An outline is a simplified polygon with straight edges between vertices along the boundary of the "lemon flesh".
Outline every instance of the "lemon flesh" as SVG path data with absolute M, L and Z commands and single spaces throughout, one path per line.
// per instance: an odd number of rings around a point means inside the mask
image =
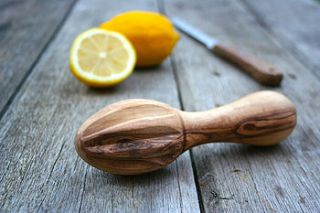
M 130 42 L 124 36 L 119 33 L 96 28 L 81 33 L 76 39 L 75 39 L 71 48 L 70 57 L 70 67 L 71 71 L 77 79 L 86 84 L 93 87 L 108 87 L 116 85 L 129 77 L 133 70 L 136 62 L 136 54 L 134 49 Z

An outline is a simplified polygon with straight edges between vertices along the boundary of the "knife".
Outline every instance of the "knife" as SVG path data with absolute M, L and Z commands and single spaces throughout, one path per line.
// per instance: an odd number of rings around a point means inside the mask
M 280 86 L 283 76 L 283 75 L 275 66 L 257 58 L 251 55 L 243 54 L 232 48 L 223 45 L 216 39 L 204 33 L 180 19 L 174 16 L 171 20 L 176 28 L 185 33 L 194 39 L 198 41 L 207 47 L 211 51 L 216 55 L 232 63 L 248 74 L 253 78 L 260 83 L 264 85 L 271 86 Z

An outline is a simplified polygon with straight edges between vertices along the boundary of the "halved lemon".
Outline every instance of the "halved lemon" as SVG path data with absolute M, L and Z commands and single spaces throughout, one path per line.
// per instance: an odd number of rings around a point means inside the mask
M 71 48 L 70 57 L 70 68 L 75 77 L 87 85 L 95 87 L 108 87 L 113 86 L 123 81 L 130 76 L 134 68 L 136 61 L 136 53 L 132 45 L 126 37 L 119 33 L 96 28 L 93 28 L 78 35 L 76 39 L 75 39 Z

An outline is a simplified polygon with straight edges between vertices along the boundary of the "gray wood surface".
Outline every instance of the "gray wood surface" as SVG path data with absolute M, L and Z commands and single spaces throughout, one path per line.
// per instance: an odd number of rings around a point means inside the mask
M 320 62 L 319 58 L 320 54 L 320 29 L 319 25 L 320 15 L 320 4 L 318 0 L 271 0 L 267 1 L 261 0 L 252 1 L 248 0 L 241 0 L 252 14 L 253 13 L 260 25 L 262 25 L 265 29 L 271 33 L 289 50 L 297 56 L 296 58 L 311 69 L 316 75 L 316 76 L 320 78 Z
M 309 68 L 297 60 L 296 55 L 291 53 L 290 49 L 282 46 L 280 39 L 268 33 L 240 1 L 209 0 L 197 1 L 178 0 L 171 3 L 166 2 L 166 10 L 169 15 L 174 15 L 186 20 L 209 34 L 213 35 L 227 44 L 232 45 L 245 52 L 252 53 L 278 66 L 284 72 L 285 77 L 281 88 L 274 89 L 286 95 L 296 104 L 298 113 L 298 125 L 292 135 L 279 146 L 264 148 L 227 144 L 210 144 L 197 147 L 192 150 L 198 184 L 200 189 L 203 209 L 207 212 L 319 212 L 320 202 L 317 195 L 320 190 L 319 166 L 320 156 L 320 129 L 319 125 L 320 117 L 319 113 L 320 103 L 320 83 Z M 205 110 L 228 103 L 242 96 L 255 91 L 269 88 L 261 86 L 232 66 L 214 56 L 202 46 L 185 36 L 183 36 L 175 52 L 173 64 L 177 73 L 179 86 L 182 98 L 182 104 L 186 110 L 191 111 Z M 314 54 L 308 56 L 316 58 Z
M 17 1 L 19 0 L 1 0 L 0 3 L 0 92 L 0 116 L 2 115 L 7 105 L 12 99 L 17 89 L 26 78 L 30 70 L 38 59 L 48 43 L 53 37 L 71 8 L 75 0 L 59 0 L 53 1 L 31 0 Z
M 121 177 L 102 172 L 87 165 L 78 157 L 74 149 L 73 140 L 78 127 L 89 116 L 107 104 L 129 98 L 148 98 L 158 100 L 179 108 L 178 95 L 170 62 L 166 61 L 162 66 L 152 69 L 138 70 L 124 83 L 115 88 L 107 90 L 96 90 L 90 89 L 80 83 L 71 75 L 68 65 L 70 45 L 77 34 L 91 27 L 97 26 L 119 12 L 136 9 L 157 10 L 157 4 L 153 1 L 110 1 L 96 0 L 90 1 L 82 0 L 78 2 L 64 25 L 34 68 L 14 100 L 0 121 L 0 206 L 1 212 L 42 212 L 46 211 L 55 212 L 199 212 L 198 200 L 189 153 L 187 152 L 176 161 L 168 167 L 159 171 L 141 176 L 133 177 Z
M 20 1 L 2 0 L 0 4 L 0 111 L 4 112 L 0 122 L 0 212 L 200 212 L 301 212 L 317 212 L 320 207 L 318 196 L 320 189 L 320 125 L 320 103 L 319 62 L 316 57 L 319 53 L 317 20 L 319 7 L 309 0 L 265 1 L 184 0 L 166 1 L 127 0 L 121 1 L 79 0 L 69 15 L 65 15 L 75 1 L 40 1 L 36 0 Z M 296 104 L 298 112 L 298 125 L 292 136 L 279 146 L 265 148 L 228 144 L 208 144 L 194 148 L 191 153 L 187 152 L 167 168 L 146 175 L 130 177 L 115 176 L 90 167 L 77 156 L 73 144 L 73 138 L 77 129 L 86 118 L 107 104 L 129 98 L 148 98 L 158 100 L 189 111 L 199 111 L 226 104 L 246 94 L 264 89 L 272 89 L 284 93 Z M 118 13 L 137 9 L 161 11 L 184 19 L 227 44 L 237 47 L 242 51 L 255 54 L 279 67 L 285 75 L 282 87 L 278 88 L 263 87 L 231 65 L 214 56 L 202 46 L 181 33 L 181 39 L 172 57 L 159 67 L 143 70 L 136 70 L 128 80 L 113 89 L 101 90 L 89 89 L 74 78 L 69 71 L 68 65 L 70 45 L 77 34 L 106 20 Z

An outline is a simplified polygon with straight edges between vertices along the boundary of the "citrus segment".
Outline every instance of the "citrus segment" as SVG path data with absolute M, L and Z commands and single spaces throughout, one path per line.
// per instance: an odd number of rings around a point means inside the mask
M 75 77 L 87 85 L 95 87 L 107 87 L 116 85 L 126 79 L 133 71 L 136 61 L 136 54 L 134 49 L 130 42 L 122 35 L 116 32 L 93 28 L 80 34 L 75 40 L 72 46 L 70 56 L 70 68 Z

